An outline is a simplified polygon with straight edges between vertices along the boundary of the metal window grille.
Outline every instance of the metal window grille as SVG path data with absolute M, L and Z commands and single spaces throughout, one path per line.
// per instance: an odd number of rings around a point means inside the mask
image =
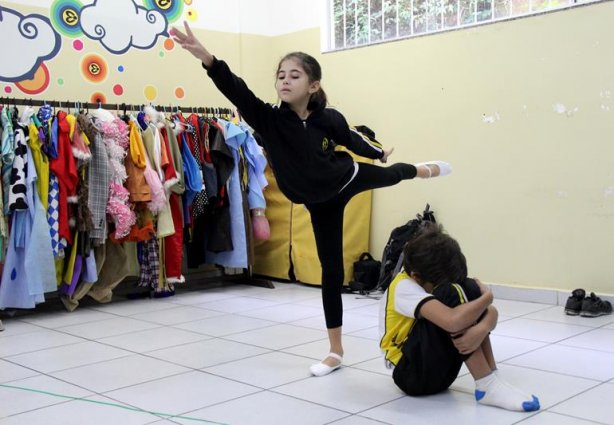
M 329 23 L 329 43 L 328 50 L 338 50 L 444 31 L 533 15 L 558 9 L 564 9 L 589 3 L 593 3 L 606 0 L 328 0 L 330 16 Z

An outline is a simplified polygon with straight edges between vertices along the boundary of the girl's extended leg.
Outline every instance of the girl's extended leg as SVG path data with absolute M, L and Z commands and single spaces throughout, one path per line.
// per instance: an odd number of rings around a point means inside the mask
M 347 186 L 342 189 L 340 195 L 348 199 L 356 194 L 364 191 L 396 185 L 401 181 L 411 179 L 417 176 L 417 169 L 414 165 L 401 163 L 397 163 L 386 167 L 365 163 L 357 163 L 358 167 L 357 173 Z
M 342 317 L 343 313 L 342 298 L 342 289 L 344 278 L 343 251 L 343 214 L 347 200 L 337 198 L 323 203 L 305 205 L 310 213 L 318 255 L 322 269 L 322 298 L 330 345 L 330 352 L 334 356 L 328 355 L 322 362 L 312 366 L 311 370 L 314 375 L 321 376 L 328 374 L 341 365 L 341 359 L 343 355 L 342 338 Z
M 339 195 L 349 200 L 353 196 L 358 193 L 368 190 L 386 187 L 395 185 L 403 180 L 408 180 L 417 177 L 422 178 L 426 178 L 449 174 L 451 171 L 449 164 L 441 161 L 434 161 L 430 162 L 413 165 L 405 163 L 396 163 L 386 167 L 365 163 L 357 163 L 358 167 L 358 171 L 352 180 L 341 191 Z

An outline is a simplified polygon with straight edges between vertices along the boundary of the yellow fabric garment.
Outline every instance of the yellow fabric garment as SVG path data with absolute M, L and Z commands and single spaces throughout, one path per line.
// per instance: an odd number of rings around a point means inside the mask
M 68 258 L 68 262 L 65 270 L 64 277 L 64 282 L 69 285 L 72 281 L 73 277 L 76 258 L 78 240 L 79 232 L 75 232 L 74 243 L 72 248 L 70 251 L 70 257 Z
M 271 235 L 268 240 L 255 242 L 255 257 L 253 273 L 274 278 L 291 279 L 289 271 L 292 267 L 295 280 L 306 284 L 321 285 L 321 266 L 317 253 L 310 215 L 304 206 L 291 203 L 280 191 L 271 169 L 267 166 L 265 173 L 269 185 L 264 192 L 266 203 L 266 215 L 270 225 Z M 344 284 L 348 283 L 353 275 L 353 264 L 362 253 L 369 250 L 370 220 L 372 191 L 365 191 L 354 196 L 347 206 L 344 213 L 343 242 Z M 349 152 L 357 161 L 371 163 L 372 160 L 358 157 Z
M 86 146 L 90 146 L 90 141 L 87 135 L 83 129 L 79 129 L 82 131 L 80 131 L 81 137 L 83 141 Z
M 146 162 L 146 153 L 143 141 L 140 132 L 140 130 L 135 122 L 131 121 L 129 124 L 130 132 L 130 143 L 129 148 L 130 152 L 130 156 L 133 162 L 137 167 L 141 168 L 145 168 Z
M 59 288 L 62 283 L 63 279 L 63 274 L 65 259 L 65 257 L 56 257 L 55 261 L 56 277 L 57 287 L 58 285 Z
M 29 143 L 37 174 L 37 189 L 43 208 L 47 211 L 48 204 L 49 182 L 50 175 L 49 168 L 49 160 L 46 154 L 42 153 L 42 142 L 39 137 L 38 129 L 35 124 L 31 123 L 29 126 Z
M 75 116 L 71 114 L 67 114 L 66 116 L 66 120 L 69 124 L 70 128 L 69 132 L 69 136 L 70 140 L 72 140 L 74 134 L 76 122 L 76 118 Z
M 240 161 L 241 165 L 239 169 L 242 188 L 248 188 L 249 178 L 247 170 L 247 160 L 246 160 L 243 147 L 239 148 Z

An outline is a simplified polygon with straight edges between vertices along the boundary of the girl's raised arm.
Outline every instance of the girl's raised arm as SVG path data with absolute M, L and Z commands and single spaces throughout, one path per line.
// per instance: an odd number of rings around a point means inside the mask
M 175 27 L 171 27 L 170 34 L 177 43 L 183 48 L 187 50 L 204 64 L 206 67 L 210 67 L 213 63 L 213 56 L 205 47 L 194 35 L 186 21 L 184 21 L 185 33 L 182 32 Z

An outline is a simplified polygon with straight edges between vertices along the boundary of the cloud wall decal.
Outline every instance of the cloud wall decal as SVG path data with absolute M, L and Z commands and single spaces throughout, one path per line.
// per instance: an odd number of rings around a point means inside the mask
M 142 6 L 137 5 L 133 0 L 96 0 L 93 4 L 84 6 L 81 10 L 80 17 L 81 28 L 86 36 L 92 39 L 97 40 L 110 52 L 116 54 L 123 54 L 131 48 L 148 49 L 154 46 L 159 36 L 168 36 L 167 29 L 168 24 L 164 15 L 155 10 L 149 10 Z
M 2 54 L 4 59 L 0 63 L 0 81 L 15 82 L 31 79 L 42 63 L 56 56 L 61 48 L 61 38 L 51 25 L 49 18 L 36 14 L 24 15 L 18 11 L 0 6 L 0 40 L 11 40 L 2 44 Z

